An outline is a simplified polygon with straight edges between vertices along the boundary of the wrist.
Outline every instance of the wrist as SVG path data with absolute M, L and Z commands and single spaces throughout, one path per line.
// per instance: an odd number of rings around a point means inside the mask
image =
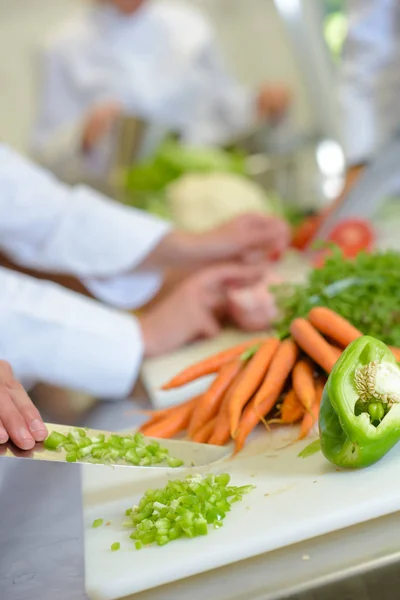
M 177 230 L 172 230 L 165 235 L 153 251 L 151 252 L 143 263 L 144 268 L 162 269 L 171 268 L 181 268 L 190 265 L 199 260 L 199 255 L 201 255 L 203 246 L 202 241 L 202 236 Z
M 156 342 L 154 338 L 154 328 L 151 322 L 151 314 L 142 314 L 138 319 L 139 326 L 141 333 L 143 352 L 143 359 L 151 358 L 157 355 L 157 346 Z

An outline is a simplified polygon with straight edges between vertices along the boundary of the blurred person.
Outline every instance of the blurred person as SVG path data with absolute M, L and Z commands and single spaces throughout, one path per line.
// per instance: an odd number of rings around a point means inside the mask
M 104 305 L 56 285 L 0 268 L 0 357 L 11 364 L 17 377 L 28 388 L 38 382 L 79 390 L 101 398 L 127 397 L 132 390 L 143 358 L 163 354 L 202 337 L 211 337 L 218 333 L 230 291 L 256 282 L 265 273 L 265 256 L 284 250 L 288 242 L 288 228 L 282 220 L 261 215 L 244 215 L 218 228 L 202 234 L 189 234 L 171 229 L 169 224 L 143 212 L 120 205 L 83 186 L 72 188 L 58 182 L 56 178 L 0 144 L 0 249 L 17 264 L 44 272 L 69 274 L 79 278 L 96 297 L 119 308 L 134 308 L 143 304 L 156 293 L 162 282 L 164 269 L 171 266 L 189 268 L 193 274 L 161 301 L 139 318 Z
M 396 0 L 347 0 L 346 9 L 348 20 L 348 33 L 344 48 L 339 81 L 339 94 L 343 119 L 343 144 L 348 166 L 346 188 L 357 179 L 366 164 L 370 162 L 390 140 L 400 126 L 400 107 L 398 100 L 400 89 L 400 48 L 399 44 L 400 28 L 400 2 Z M 400 169 L 396 188 L 400 187 Z M 388 182 L 389 187 L 395 182 Z
M 33 150 L 37 159 L 64 178 L 79 177 L 87 181 L 102 175 L 110 158 L 113 128 L 120 114 L 132 115 L 179 134 L 185 143 L 200 145 L 223 145 L 263 120 L 279 120 L 288 108 L 290 96 L 286 87 L 279 84 L 263 85 L 256 94 L 246 89 L 232 76 L 224 62 L 212 25 L 200 11 L 174 0 L 155 2 L 148 0 L 94 0 L 83 15 L 65 25 L 51 36 L 42 53 L 42 75 L 39 90 L 39 112 L 33 134 Z
M 323 219 L 343 201 L 350 190 L 356 183 L 366 167 L 391 139 L 400 127 L 400 106 L 398 99 L 400 92 L 400 0 L 348 0 L 345 4 L 348 23 L 348 31 L 342 54 L 342 60 L 339 68 L 338 87 L 342 128 L 341 135 L 347 166 L 346 174 L 343 188 L 336 200 L 319 214 L 306 220 L 296 233 L 296 243 L 301 247 L 307 245 L 322 223 Z M 385 194 L 400 193 L 400 167 L 399 173 L 394 175 L 392 182 L 387 180 Z

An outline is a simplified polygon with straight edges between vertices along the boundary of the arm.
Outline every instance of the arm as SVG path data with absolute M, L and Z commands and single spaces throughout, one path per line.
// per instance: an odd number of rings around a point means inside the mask
M 117 398 L 129 395 L 135 382 L 142 358 L 143 349 L 141 332 L 137 321 L 131 316 L 120 313 L 50 283 L 46 283 L 0 268 L 0 287 L 2 291 L 0 298 L 0 356 L 12 365 L 16 376 L 24 383 L 41 382 L 83 391 L 102 398 Z
M 400 89 L 400 47 L 398 43 L 400 32 L 400 4 L 395 0 L 348 0 L 349 34 L 345 45 L 339 92 L 343 111 L 343 140 L 346 154 L 350 166 L 358 166 L 368 161 L 391 136 L 400 122 L 400 107 L 398 100 Z
M 169 226 L 164 222 L 140 211 L 128 208 L 107 199 L 92 190 L 82 187 L 70 188 L 61 184 L 52 176 L 6 148 L 0 145 L 0 177 L 1 183 L 0 206 L 0 249 L 18 263 L 33 269 L 50 272 L 66 273 L 81 278 L 88 287 L 94 286 L 96 292 L 103 293 L 110 302 L 113 296 L 123 295 L 120 289 L 129 286 L 129 296 L 139 303 L 148 299 L 160 286 L 160 273 L 150 269 L 133 277 L 132 273 L 154 249 L 169 231 Z

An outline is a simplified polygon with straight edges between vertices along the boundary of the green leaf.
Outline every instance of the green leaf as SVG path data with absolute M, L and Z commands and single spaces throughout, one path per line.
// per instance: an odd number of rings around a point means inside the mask
M 240 359 L 241 361 L 245 362 L 252 358 L 256 353 L 260 347 L 260 344 L 255 344 L 246 350 L 241 354 Z
M 319 439 L 317 439 L 304 448 L 298 455 L 299 458 L 307 458 L 315 454 L 321 450 L 321 444 Z

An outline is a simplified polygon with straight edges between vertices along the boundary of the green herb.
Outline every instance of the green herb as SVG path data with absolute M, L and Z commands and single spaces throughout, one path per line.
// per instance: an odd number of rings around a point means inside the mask
M 256 353 L 260 347 L 260 344 L 255 344 L 246 350 L 241 354 L 240 359 L 241 361 L 245 362 L 252 358 Z
M 184 480 L 169 481 L 165 488 L 159 489 L 149 489 L 141 499 L 139 505 L 127 510 L 126 514 L 130 519 L 125 525 L 134 529 L 130 537 L 135 543 L 136 549 L 140 549 L 145 545 L 155 544 L 162 546 L 174 540 L 184 537 L 191 538 L 208 534 L 208 526 L 213 525 L 215 529 L 221 526 L 233 503 L 241 501 L 244 494 L 248 493 L 255 488 L 250 485 L 241 487 L 229 486 L 230 477 L 227 473 L 215 476 L 188 475 Z
M 346 260 L 336 247 L 322 268 L 311 271 L 307 282 L 302 285 L 276 285 L 273 290 L 282 319 L 275 326 L 281 338 L 288 336 L 290 324 L 295 317 L 305 317 L 313 306 L 327 306 L 348 320 L 364 334 L 380 339 L 389 345 L 400 346 L 400 254 L 395 252 L 369 254 L 361 253 L 353 260 Z
M 224 172 L 240 174 L 244 176 L 246 171 L 244 154 L 235 150 L 230 151 L 214 148 L 200 148 L 188 147 L 173 139 L 167 138 L 160 145 L 153 156 L 146 161 L 135 165 L 129 169 L 126 175 L 126 191 L 128 198 L 125 203 L 166 216 L 170 215 L 163 192 L 169 184 L 188 173 L 203 173 Z
M 44 442 L 44 446 L 51 451 L 57 451 L 63 449 L 66 453 L 66 462 L 73 462 L 79 461 L 104 464 L 115 463 L 126 463 L 138 466 L 166 465 L 172 468 L 180 467 L 184 464 L 182 460 L 170 456 L 169 451 L 161 446 L 157 441 L 146 441 L 145 437 L 139 433 L 133 435 L 121 436 L 114 434 L 107 437 L 103 434 L 99 434 L 89 437 L 84 429 L 71 429 L 67 436 L 53 431 Z
M 95 528 L 96 528 L 100 527 L 103 523 L 103 519 L 98 519 L 94 520 L 92 527 Z
M 118 542 L 116 542 L 111 545 L 111 551 L 114 552 L 120 550 L 120 543 Z
M 315 454 L 321 450 L 321 444 L 319 439 L 317 439 L 305 447 L 298 455 L 299 458 L 307 458 Z

